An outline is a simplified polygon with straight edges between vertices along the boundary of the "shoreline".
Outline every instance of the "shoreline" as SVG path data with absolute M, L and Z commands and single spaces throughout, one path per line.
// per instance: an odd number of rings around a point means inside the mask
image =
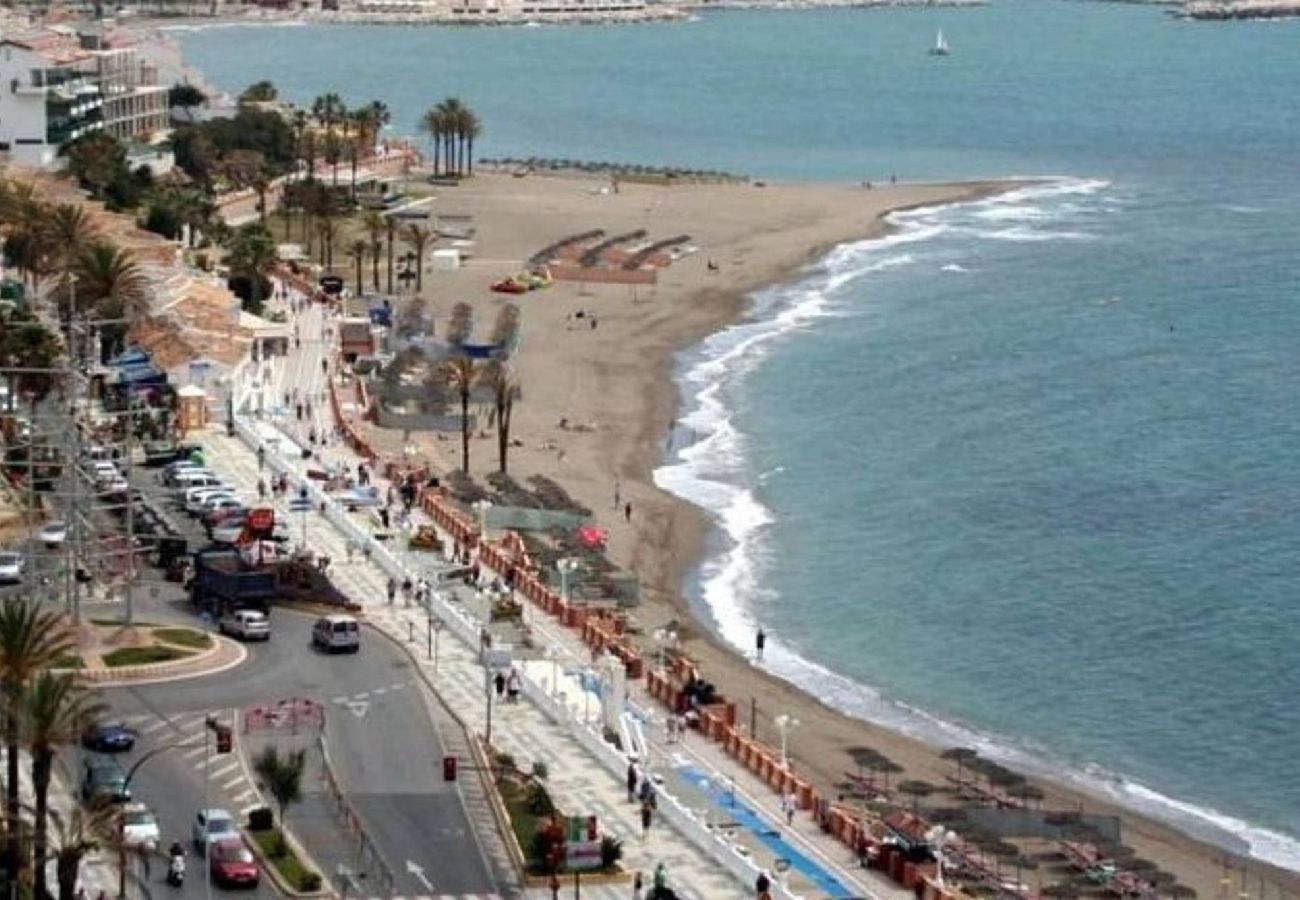
M 934 733 L 953 732 L 953 742 L 941 746 L 932 735 L 908 732 L 900 723 L 884 722 L 816 697 L 811 687 L 769 665 L 755 666 L 745 651 L 721 634 L 716 613 L 702 596 L 705 566 L 725 553 L 707 546 L 714 537 L 732 540 L 719 523 L 718 513 L 657 484 L 657 474 L 678 464 L 680 451 L 708 436 L 692 435 L 692 440 L 664 452 L 662 440 L 652 444 L 650 483 L 670 499 L 674 531 L 686 535 L 675 554 L 662 554 L 658 563 L 664 582 L 679 586 L 676 592 L 660 586 L 669 603 L 687 619 L 689 636 L 682 644 L 708 678 L 719 683 L 723 695 L 740 702 L 745 699 L 726 687 L 734 681 L 757 677 L 763 688 L 750 687 L 749 694 L 768 693 L 768 719 L 775 699 L 779 709 L 804 715 L 805 703 L 849 729 L 859 726 L 872 733 L 875 746 L 885 746 L 887 756 L 908 760 L 907 773 L 898 777 L 926 777 L 938 784 L 951 765 L 932 758 L 924 769 L 913 769 L 914 752 L 934 757 L 963 738 L 989 758 L 1004 762 L 1047 791 L 1047 802 L 1096 814 L 1118 816 L 1125 826 L 1125 842 L 1156 861 L 1170 860 L 1169 866 L 1204 897 L 1210 887 L 1220 888 L 1230 872 L 1233 881 L 1260 878 L 1294 891 L 1300 882 L 1299 872 L 1254 855 L 1254 846 L 1233 827 L 1259 830 L 1259 837 L 1288 836 L 1228 814 L 1185 801 L 1118 774 L 1105 773 L 1090 784 L 1088 773 L 1070 768 L 1070 761 L 1016 750 L 1014 737 L 983 732 L 962 722 L 936 717 L 891 699 L 883 689 L 844 679 L 907 717 L 932 720 Z M 1035 181 L 1008 180 L 1003 188 L 989 190 L 986 194 L 947 202 L 925 202 L 896 207 L 882 214 L 876 234 L 811 249 L 808 262 L 775 281 L 752 288 L 735 316 L 671 354 L 665 375 L 674 398 L 667 423 L 652 403 L 647 416 L 666 436 L 693 399 L 682 395 L 681 356 L 698 351 L 709 338 L 747 322 L 755 292 L 793 283 L 837 247 L 884 238 L 901 230 L 888 217 L 913 210 L 971 203 L 1034 185 Z M 824 786 L 837 777 L 824 758 L 810 761 L 806 758 L 825 754 L 790 751 Z M 1138 797 L 1105 794 L 1108 782 L 1118 792 L 1144 792 L 1169 815 L 1137 807 Z M 834 673 L 817 660 L 789 653 L 802 666 Z M 1185 856 L 1201 857 L 1198 875 L 1186 874 Z M 823 734 L 819 744 L 849 746 L 847 740 Z M 768 650 L 780 649 L 780 634 L 769 635 Z M 772 740 L 771 727 L 765 736 L 760 706 L 758 737 Z M 656 561 L 638 553 L 637 571 Z M 805 717 L 797 740 L 802 743 L 809 724 Z M 1194 834 L 1194 829 L 1218 832 L 1218 838 Z M 1185 819 L 1172 818 L 1180 810 Z

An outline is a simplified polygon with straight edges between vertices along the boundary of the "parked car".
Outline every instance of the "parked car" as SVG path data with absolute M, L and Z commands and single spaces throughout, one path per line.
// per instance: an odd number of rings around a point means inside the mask
M 198 516 L 204 511 L 205 505 L 208 501 L 219 498 L 227 498 L 234 499 L 234 491 L 226 487 L 204 487 L 187 490 L 183 496 L 183 502 L 186 512 L 193 516 Z
M 233 837 L 238 837 L 239 833 L 234 819 L 230 812 L 217 808 L 199 810 L 192 825 L 192 841 L 202 856 L 210 844 Z
M 254 856 L 244 842 L 241 836 L 222 838 L 211 843 L 209 854 L 209 864 L 212 879 L 217 885 L 235 887 L 256 887 L 260 879 L 260 871 Z
M 161 479 L 164 485 L 173 486 L 177 485 L 176 478 L 181 474 L 187 472 L 204 470 L 204 468 L 201 464 L 188 460 L 177 460 L 164 466 L 161 477 Z
M 143 803 L 128 803 L 122 810 L 122 839 L 125 846 L 153 850 L 158 848 L 161 838 L 158 822 L 153 813 Z
M 48 549 L 55 549 L 61 547 L 66 541 L 68 529 L 67 523 L 62 521 L 52 521 L 43 526 L 38 533 L 38 538 Z
M 219 544 L 234 544 L 243 533 L 246 521 L 246 515 L 237 515 L 225 518 L 211 528 L 209 533 L 212 541 Z
M 233 497 L 220 497 L 211 499 L 205 503 L 200 515 L 204 524 L 210 527 L 219 524 L 227 518 L 238 515 L 245 514 L 247 509 L 243 502 Z
M 102 757 L 84 760 L 81 794 L 83 801 L 89 802 L 98 797 L 106 798 L 114 802 L 125 802 L 131 799 L 130 792 L 126 784 L 125 775 L 115 761 Z
M 356 653 L 359 649 L 359 624 L 355 618 L 345 615 L 330 615 L 319 618 L 313 627 L 312 636 L 313 645 L 327 652 L 339 651 Z
M 90 726 L 82 733 L 81 740 L 82 746 L 89 750 L 106 753 L 127 752 L 133 749 L 136 739 L 136 732 L 122 723 L 99 723 Z
M 130 490 L 130 483 L 125 479 L 117 476 L 117 478 L 102 480 L 97 482 L 97 487 L 98 491 L 101 496 L 122 496 L 127 494 Z
M 269 640 L 271 633 L 271 628 L 268 616 L 261 612 L 254 610 L 233 610 L 225 614 L 219 621 L 219 629 L 222 633 L 245 640 Z
M 0 551 L 0 584 L 13 584 L 21 582 L 24 575 L 26 561 L 22 554 L 10 551 Z

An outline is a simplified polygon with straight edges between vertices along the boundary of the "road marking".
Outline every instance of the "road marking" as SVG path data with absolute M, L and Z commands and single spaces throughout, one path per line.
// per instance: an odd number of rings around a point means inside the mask
M 192 759 L 205 753 L 206 747 L 194 747 L 184 751 L 181 755 L 187 759 Z
M 239 763 L 235 760 L 221 767 L 213 770 L 211 773 L 211 778 L 221 778 L 239 769 Z
M 356 700 L 350 701 L 346 704 L 347 708 L 359 719 L 364 717 L 368 710 L 369 704 L 369 700 Z
M 395 691 L 401 690 L 406 687 L 406 683 L 395 683 L 391 685 L 390 684 L 389 689 Z
M 222 784 L 222 790 L 230 790 L 240 784 L 245 782 L 245 777 L 241 774 Z
M 412 860 L 406 860 L 406 869 L 407 873 L 413 876 L 427 889 L 432 889 L 432 885 L 424 874 L 424 869 Z
M 388 688 L 382 687 L 374 689 L 373 693 L 377 696 L 381 696 L 387 693 Z
M 346 696 L 337 696 L 332 699 L 332 702 L 336 704 L 343 704 L 347 702 L 349 698 Z
M 150 721 L 148 725 L 142 725 L 139 729 L 140 733 L 148 735 L 165 728 L 169 726 L 169 723 L 163 720 L 155 720 Z
M 354 695 L 353 695 L 355 700 L 364 700 L 369 697 L 370 693 L 368 690 L 364 692 L 360 692 Z
M 249 788 L 234 796 L 233 798 L 236 803 L 244 804 L 249 800 L 256 797 L 256 791 L 251 788 Z

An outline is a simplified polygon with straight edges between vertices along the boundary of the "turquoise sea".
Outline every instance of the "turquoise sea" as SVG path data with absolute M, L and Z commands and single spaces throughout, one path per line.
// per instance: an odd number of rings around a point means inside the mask
M 838 248 L 798 283 L 760 293 L 751 318 L 682 357 L 679 374 L 689 402 L 680 422 L 694 437 L 657 474 L 660 483 L 715 510 L 720 530 L 693 590 L 721 633 L 747 649 L 757 622 L 773 636 L 772 667 L 844 707 L 945 742 L 965 742 L 1174 820 L 1194 834 L 1300 869 L 1300 783 L 1293 764 L 1300 735 L 1300 415 L 1300 22 L 1190 24 L 1156 7 L 1043 0 L 1002 0 L 985 8 L 716 13 L 686 24 L 563 29 L 218 28 L 181 33 L 186 57 L 228 90 L 268 77 L 294 100 L 337 89 L 354 103 L 380 97 L 396 111 L 395 132 L 413 132 L 422 110 L 449 93 L 463 96 L 487 123 L 481 154 L 623 160 L 739 170 L 767 178 L 872 180 L 1034 175 L 1056 180 L 988 202 L 901 215 L 890 238 Z M 925 54 L 941 26 L 954 52 L 941 60 Z

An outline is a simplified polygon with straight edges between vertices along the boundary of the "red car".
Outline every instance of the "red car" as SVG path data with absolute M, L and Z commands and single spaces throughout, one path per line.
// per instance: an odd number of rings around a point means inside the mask
M 209 848 L 208 856 L 213 881 L 224 886 L 253 888 L 257 886 L 260 880 L 260 871 L 254 856 L 245 844 L 242 838 L 234 837 L 214 841 Z

